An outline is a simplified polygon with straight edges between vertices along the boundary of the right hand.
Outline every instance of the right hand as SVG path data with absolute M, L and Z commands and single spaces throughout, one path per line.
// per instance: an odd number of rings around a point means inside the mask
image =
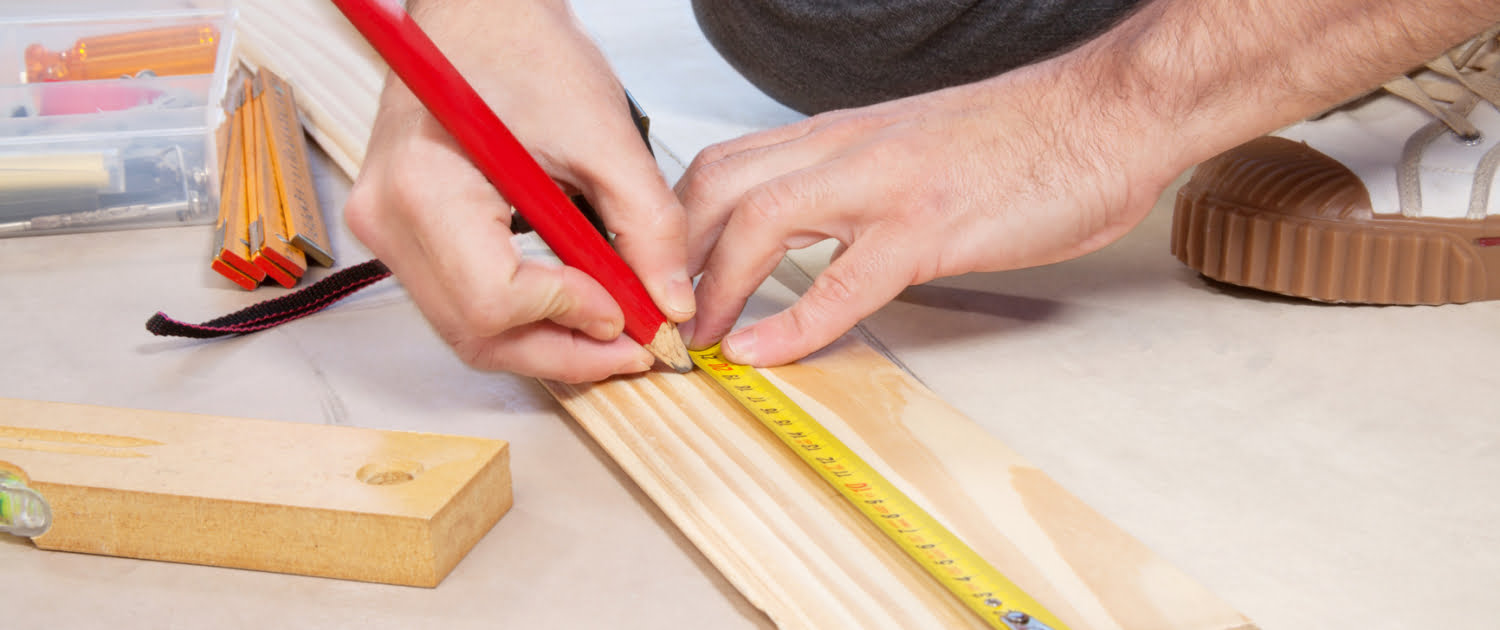
M 510 206 L 406 87 L 393 75 L 388 78 L 363 164 L 346 204 L 346 220 L 353 234 L 392 270 L 435 330 L 469 366 L 569 382 L 583 382 L 649 369 L 655 360 L 649 352 L 621 333 L 624 325 L 621 309 L 601 285 L 578 269 L 520 258 L 510 242 Z M 569 189 L 587 195 L 615 236 L 614 245 L 670 320 L 682 322 L 694 315 L 692 287 L 685 270 L 685 222 L 682 209 L 632 122 L 623 90 L 604 59 L 561 2 L 429 2 L 412 9 L 417 20 L 549 175 Z

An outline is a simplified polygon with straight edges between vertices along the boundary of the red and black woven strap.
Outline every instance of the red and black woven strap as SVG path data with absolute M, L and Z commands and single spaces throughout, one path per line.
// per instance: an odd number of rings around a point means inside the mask
M 256 332 L 315 313 L 363 288 L 391 276 L 390 270 L 379 260 L 371 260 L 336 272 L 313 284 L 292 293 L 256 304 L 236 312 L 198 324 L 185 323 L 158 312 L 147 321 L 146 329 L 157 336 L 173 336 L 203 339 Z

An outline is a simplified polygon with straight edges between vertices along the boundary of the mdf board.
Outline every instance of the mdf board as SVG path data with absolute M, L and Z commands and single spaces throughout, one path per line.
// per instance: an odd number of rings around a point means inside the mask
M 512 505 L 507 443 L 489 439 L 20 400 L 0 399 L 0 465 L 20 472 L 52 507 L 52 529 L 32 539 L 38 548 L 419 586 L 436 586 Z
M 985 627 L 768 431 L 700 371 L 686 375 L 658 372 L 585 386 L 546 382 L 547 388 L 741 592 L 784 628 L 936 628 Z M 769 379 L 867 461 L 1074 630 L 1253 630 L 1247 619 L 1075 497 L 852 334 L 797 364 L 762 371 Z

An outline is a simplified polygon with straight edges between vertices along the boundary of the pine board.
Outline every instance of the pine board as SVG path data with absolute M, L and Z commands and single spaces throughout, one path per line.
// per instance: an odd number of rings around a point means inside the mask
M 322 0 L 244 0 L 239 4 L 234 47 L 236 59 L 252 69 L 267 67 L 293 86 L 296 103 L 310 135 L 348 177 L 355 178 L 363 158 L 388 67 L 330 1 Z
M 703 374 L 655 373 L 584 386 L 548 382 L 545 386 L 739 590 L 783 628 L 932 628 L 985 627 L 757 422 Z M 852 334 L 825 350 L 796 364 L 764 371 L 768 377 L 829 429 L 1074 630 L 1254 630 L 1247 619 L 1092 509 Z

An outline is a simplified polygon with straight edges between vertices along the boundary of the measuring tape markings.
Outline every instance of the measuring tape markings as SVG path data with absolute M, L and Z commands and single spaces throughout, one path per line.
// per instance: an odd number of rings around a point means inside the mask
M 617 460 L 624 452 L 666 484 L 642 484 L 642 489 L 680 526 L 715 566 L 740 568 L 726 571 L 724 576 L 763 610 L 776 610 L 790 617 L 772 616 L 778 627 L 880 627 L 891 619 L 869 616 L 859 602 L 843 601 L 836 607 L 813 610 L 787 605 L 805 596 L 801 584 L 777 579 L 778 573 L 757 571 L 756 563 L 740 560 L 764 555 L 766 551 L 732 532 L 709 526 L 681 505 L 690 501 L 703 502 L 724 494 L 750 498 L 746 501 L 724 501 L 715 509 L 736 511 L 730 518 L 741 528 L 753 525 L 757 531 L 749 536 L 766 536 L 785 546 L 825 581 L 851 581 L 825 546 L 830 542 L 803 535 L 804 531 L 790 532 L 780 524 L 797 521 L 808 506 L 790 506 L 777 499 L 776 484 L 764 476 L 749 484 L 729 483 L 735 471 L 763 469 L 768 464 L 745 452 L 735 430 L 694 420 L 694 414 L 686 413 L 682 403 L 667 401 L 648 392 L 648 387 L 624 380 L 630 400 L 580 398 L 575 401 L 595 407 L 600 417 L 629 418 L 648 408 L 663 420 L 672 440 L 701 454 L 699 463 L 717 483 L 697 481 L 698 474 L 677 472 L 685 460 L 664 455 L 673 451 L 663 445 L 661 437 L 641 431 L 635 422 L 612 422 L 613 438 L 627 445 L 622 454 L 606 446 Z M 668 398 L 691 398 L 697 393 L 696 380 L 653 379 Z M 776 458 L 796 456 L 779 446 L 767 453 Z M 816 473 L 802 467 L 784 470 L 796 476 Z M 706 545 L 697 541 L 698 536 L 712 541 Z M 780 606 L 765 607 L 771 602 L 783 602 Z M 685 486 L 691 491 L 673 490 Z
M 737 549 L 746 558 L 768 555 L 762 544 L 778 544 L 797 558 L 798 568 L 809 572 L 817 584 L 841 584 L 844 588 L 814 587 L 821 595 L 834 601 L 813 611 L 797 606 L 777 608 L 783 614 L 798 614 L 797 621 L 777 618 L 777 624 L 798 627 L 892 627 L 894 619 L 877 610 L 881 605 L 922 610 L 921 595 L 867 587 L 841 558 L 869 553 L 872 545 L 878 549 L 878 562 L 892 571 L 903 572 L 915 568 L 901 550 L 887 546 L 883 532 L 858 511 L 848 511 L 838 490 L 821 482 L 818 473 L 778 440 L 747 450 L 743 441 L 746 431 L 763 436 L 765 428 L 758 423 L 703 423 L 688 415 L 668 424 L 676 439 L 701 453 L 704 466 L 727 485 L 698 494 L 698 500 L 726 491 L 741 500 L 723 502 L 718 509 L 732 509 L 742 513 L 731 517 L 738 527 L 755 530 L 750 535 L 770 538 L 749 548 L 734 536 L 715 535 L 720 544 Z M 772 565 L 769 571 L 754 570 L 756 589 L 777 593 L 772 597 L 787 603 L 807 600 L 807 587 L 798 582 L 778 579 L 781 570 Z M 852 529 L 858 539 L 838 536 L 819 524 L 830 516 Z M 940 614 L 945 628 L 969 618 L 965 611 L 949 609 Z M 767 471 L 752 477 L 749 483 L 726 483 L 740 471 Z M 787 485 L 812 489 L 806 496 L 784 492 Z M 665 417 L 678 415 L 681 408 L 662 405 Z M 931 587 L 941 594 L 941 586 L 933 582 Z M 713 450 L 705 453 L 704 442 Z
M 727 362 L 715 347 L 691 352 L 694 362 L 867 518 L 940 583 L 993 628 L 1013 630 L 1067 630 L 1057 618 L 989 564 L 949 530 L 889 482 L 762 375 L 750 367 Z

